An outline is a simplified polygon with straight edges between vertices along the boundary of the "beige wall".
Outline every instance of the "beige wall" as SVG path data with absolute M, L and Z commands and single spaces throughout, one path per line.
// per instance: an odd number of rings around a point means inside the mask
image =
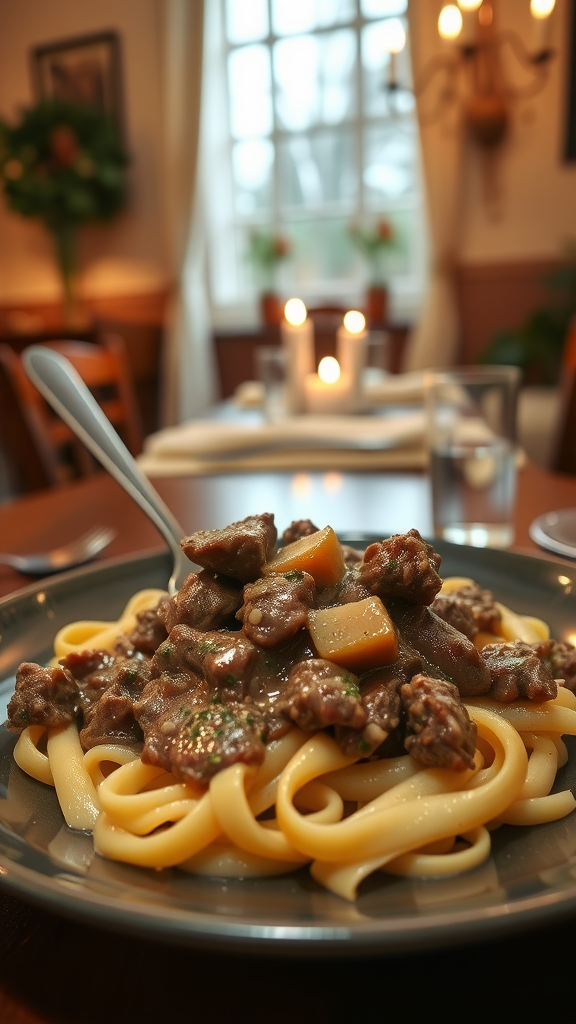
M 556 7 L 549 22 L 550 42 L 558 56 L 551 64 L 549 79 L 544 89 L 535 98 L 511 103 L 511 130 L 498 155 L 494 169 L 499 198 L 495 208 L 488 209 L 483 199 L 482 159 L 477 148 L 469 141 L 463 150 L 460 180 L 459 217 L 460 228 L 456 255 L 459 261 L 469 264 L 543 259 L 557 257 L 566 238 L 576 239 L 576 163 L 564 164 L 562 157 L 564 130 L 569 0 L 556 0 Z M 418 16 L 414 42 L 422 61 L 450 47 L 439 39 L 436 24 L 441 0 L 411 0 Z M 493 0 L 498 26 L 501 30 L 515 29 L 527 43 L 535 44 L 535 25 L 529 11 L 529 0 Z M 450 134 L 457 129 L 447 119 L 427 129 L 433 159 L 440 173 Z M 509 81 L 516 87 L 528 85 L 532 76 L 520 68 L 508 51 L 503 51 L 503 62 Z
M 82 233 L 81 250 L 85 293 L 91 295 L 135 294 L 162 288 L 168 279 L 163 248 L 161 137 L 161 87 L 158 0 L 0 0 L 0 117 L 15 119 L 19 108 L 33 101 L 27 52 L 33 45 L 110 28 L 120 32 L 123 50 L 124 88 L 129 151 L 131 156 L 129 208 L 112 224 L 91 226 Z M 49 238 L 38 224 L 9 213 L 4 202 L 0 200 L 0 302 L 47 300 L 59 296 L 59 284 Z

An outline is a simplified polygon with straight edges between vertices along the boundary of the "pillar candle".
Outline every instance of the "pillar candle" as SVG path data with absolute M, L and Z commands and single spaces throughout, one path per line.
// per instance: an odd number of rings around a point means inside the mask
M 314 349 L 314 329 L 312 321 L 308 318 L 304 304 L 299 300 L 289 300 L 285 308 L 285 315 L 281 325 L 281 342 L 287 353 L 287 405 L 289 413 L 296 414 L 304 412 L 306 407 L 305 377 L 314 371 L 315 364 Z
M 348 377 L 342 373 L 336 381 L 328 382 L 321 379 L 317 373 L 312 373 L 307 375 L 304 382 L 307 412 L 313 414 L 345 414 L 350 411 L 349 402 L 351 391 L 351 383 Z
M 344 318 L 344 322 L 337 332 L 336 346 L 338 362 L 342 372 L 350 381 L 350 412 L 360 412 L 364 405 L 363 378 L 367 360 L 367 332 L 365 328 L 365 317 L 357 311 L 350 311 Z

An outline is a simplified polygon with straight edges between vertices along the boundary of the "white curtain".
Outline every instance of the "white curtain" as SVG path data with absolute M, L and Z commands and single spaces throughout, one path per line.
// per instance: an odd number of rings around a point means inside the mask
M 464 137 L 456 106 L 436 121 L 426 125 L 426 118 L 438 96 L 441 79 L 440 74 L 417 99 L 431 263 L 428 288 L 419 319 L 408 340 L 403 369 L 412 370 L 449 366 L 457 362 L 460 336 L 455 279 L 455 272 L 458 254 L 462 201 L 461 190 Z M 413 77 L 416 89 L 427 62 L 443 50 L 437 28 L 438 6 L 428 0 L 409 0 L 408 10 Z
M 160 0 L 160 34 L 163 60 L 164 178 L 166 241 L 172 284 L 166 327 L 164 350 L 161 417 L 163 425 L 170 425 L 201 415 L 214 400 L 215 380 L 207 287 L 206 242 L 203 210 L 202 139 L 202 93 L 205 10 L 204 0 Z

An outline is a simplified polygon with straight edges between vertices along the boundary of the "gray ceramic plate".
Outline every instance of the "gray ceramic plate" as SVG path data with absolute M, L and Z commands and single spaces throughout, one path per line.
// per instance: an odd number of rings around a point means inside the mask
M 353 906 L 317 886 L 305 870 L 282 878 L 244 881 L 195 878 L 175 870 L 155 872 L 106 861 L 93 854 L 90 837 L 65 828 L 53 791 L 23 774 L 12 761 L 13 735 L 0 728 L 0 882 L 17 895 L 66 915 L 109 928 L 199 947 L 287 955 L 389 953 L 461 943 L 550 922 L 560 916 L 576 912 L 576 813 L 558 822 L 529 829 L 504 827 L 493 834 L 493 855 L 486 864 L 462 876 L 446 880 L 401 880 L 379 873 L 365 882 Z M 166 586 L 170 565 L 165 554 L 80 569 L 0 601 L 0 704 L 8 699 L 16 666 L 20 661 L 48 659 L 54 633 L 60 626 L 80 616 L 107 619 L 117 615 L 132 593 L 143 586 Z M 504 553 L 437 544 L 443 556 L 442 573 L 472 576 L 517 610 L 543 616 L 551 623 L 555 635 L 564 639 L 576 632 L 576 570 L 561 564 Z M 576 742 L 571 742 L 571 760 L 558 781 L 558 788 L 576 788 Z

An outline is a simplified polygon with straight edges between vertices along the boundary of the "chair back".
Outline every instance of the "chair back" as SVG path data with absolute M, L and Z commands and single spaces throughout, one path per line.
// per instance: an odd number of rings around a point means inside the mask
M 558 413 L 554 435 L 551 446 L 551 453 L 549 463 L 549 468 L 554 471 L 576 475 L 576 317 L 573 317 L 568 330 L 563 351 L 559 385 Z
M 31 490 L 30 476 L 37 480 L 36 486 L 57 485 L 77 476 L 91 475 L 99 468 L 92 456 L 71 430 L 54 412 L 28 378 L 20 355 L 7 345 L 0 345 L 0 362 L 4 378 L 4 390 L 8 387 L 12 394 L 12 413 L 14 420 L 10 426 L 5 445 L 7 458 L 25 442 L 26 447 L 34 449 L 35 472 L 27 474 L 17 470 L 18 482 L 21 490 Z M 133 455 L 138 455 L 142 446 L 142 431 L 129 368 L 122 339 L 111 335 L 98 345 L 85 342 L 67 341 L 46 342 L 46 346 L 68 359 L 98 402 L 104 413 L 118 432 Z M 23 438 L 16 436 L 23 431 L 27 437 Z

